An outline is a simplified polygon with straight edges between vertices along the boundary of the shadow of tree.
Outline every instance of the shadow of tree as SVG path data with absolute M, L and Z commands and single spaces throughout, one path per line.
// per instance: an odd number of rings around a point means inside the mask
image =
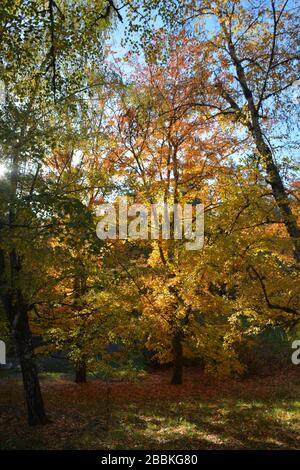
M 217 403 L 208 402 L 200 403 L 187 401 L 179 404 L 169 404 L 165 403 L 161 406 L 156 407 L 152 404 L 151 408 L 140 410 L 136 408 L 136 414 L 128 414 L 116 424 L 119 429 L 131 434 L 132 445 L 142 447 L 146 444 L 147 448 L 183 449 L 300 449 L 299 416 L 300 404 L 292 399 L 274 403 L 228 400 Z

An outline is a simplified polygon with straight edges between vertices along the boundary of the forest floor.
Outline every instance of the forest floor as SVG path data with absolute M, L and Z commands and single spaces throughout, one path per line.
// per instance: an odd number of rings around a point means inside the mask
M 41 383 L 47 411 L 51 424 L 40 427 L 29 427 L 26 422 L 21 378 L 19 374 L 8 374 L 0 370 L 0 449 L 208 449 L 300 449 L 300 376 L 298 368 L 282 372 L 274 376 L 241 380 L 217 379 L 204 374 L 195 367 L 185 369 L 185 384 L 177 386 L 169 385 L 170 370 L 156 371 L 148 374 L 137 382 L 113 382 L 108 384 L 99 380 L 91 380 L 88 384 L 78 385 L 72 382 L 70 377 L 59 374 L 41 374 Z

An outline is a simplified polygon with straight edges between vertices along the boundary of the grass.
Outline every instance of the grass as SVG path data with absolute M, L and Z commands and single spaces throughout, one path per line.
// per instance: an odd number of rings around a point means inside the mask
M 75 385 L 70 377 L 59 373 L 43 373 L 41 380 L 47 411 L 52 423 L 46 426 L 33 428 L 27 425 L 23 401 L 22 383 L 19 374 L 6 373 L 0 375 L 0 449 L 300 449 L 300 381 L 298 368 L 271 377 L 242 380 L 222 380 L 205 375 L 196 368 L 190 368 L 185 371 L 186 380 L 183 386 L 169 386 L 169 370 L 149 374 L 140 382 L 116 382 L 108 384 L 96 379 L 85 385 Z

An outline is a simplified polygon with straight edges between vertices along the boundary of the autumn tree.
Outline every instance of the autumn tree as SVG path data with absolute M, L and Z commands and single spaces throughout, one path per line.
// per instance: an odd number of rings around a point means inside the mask
M 215 100 L 215 85 L 209 86 L 212 70 L 206 62 L 206 53 L 196 39 L 191 39 L 187 33 L 181 32 L 180 37 L 167 34 L 162 30 L 158 30 L 149 46 L 145 47 L 145 64 L 132 55 L 128 61 L 133 73 L 127 80 L 127 87 L 119 94 L 108 122 L 111 137 L 110 156 L 115 171 L 123 180 L 130 201 L 141 202 L 149 206 L 157 201 L 179 203 L 201 201 L 205 209 L 205 244 L 200 252 L 186 251 L 183 242 L 159 239 L 151 243 L 148 272 L 141 274 L 138 284 L 144 286 L 140 290 L 145 322 L 149 336 L 146 343 L 160 361 L 167 362 L 172 359 L 174 366 L 173 383 L 181 383 L 182 377 L 183 355 L 195 354 L 202 357 L 208 369 L 220 373 L 241 373 L 243 369 L 238 357 L 235 346 L 268 325 L 291 327 L 297 323 L 299 315 L 298 273 L 294 265 L 292 245 L 285 237 L 285 222 L 278 217 L 277 203 L 268 187 L 259 159 L 253 152 L 248 136 L 235 134 L 235 121 L 226 121 L 217 101 L 212 101 L 216 105 L 198 106 L 199 99 Z M 271 288 L 273 274 L 283 289 Z
M 208 83 L 209 97 L 200 90 L 196 105 L 210 110 L 212 116 L 219 117 L 235 123 L 240 133 L 242 128 L 248 133 L 253 150 L 259 161 L 261 171 L 270 187 L 284 225 L 294 247 L 295 261 L 300 262 L 300 231 L 286 179 L 286 169 L 290 167 L 285 155 L 285 149 L 291 149 L 292 155 L 296 154 L 299 143 L 291 128 L 297 120 L 297 81 L 299 77 L 299 8 L 288 0 L 283 2 L 274 0 L 257 4 L 238 0 L 209 2 L 203 1 L 172 1 L 164 2 L 147 0 L 141 3 L 129 2 L 130 27 L 139 31 L 147 44 L 153 35 L 153 12 L 159 15 L 167 29 L 186 28 L 206 52 L 205 57 L 207 68 L 212 72 Z M 152 27 L 141 28 L 140 23 L 141 19 Z
M 114 164 L 115 171 L 124 179 L 128 188 L 128 193 L 134 201 L 150 205 L 159 202 L 163 203 L 178 204 L 203 202 L 206 211 L 211 211 L 218 204 L 216 195 L 217 187 L 209 188 L 209 181 L 217 181 L 218 175 L 228 171 L 227 162 L 228 157 L 235 148 L 235 140 L 207 120 L 206 114 L 195 112 L 192 105 L 198 92 L 194 82 L 193 66 L 201 62 L 201 51 L 196 43 L 191 43 L 186 35 L 167 37 L 162 33 L 158 33 L 153 49 L 158 53 L 149 53 L 146 63 L 140 64 L 135 58 L 129 61 L 133 71 L 134 81 L 129 80 L 128 86 L 119 95 L 117 110 L 110 119 L 112 145 L 110 149 L 110 157 Z M 152 253 L 149 259 L 149 274 L 142 277 L 146 295 L 142 295 L 145 315 L 148 319 L 149 336 L 148 347 L 156 349 L 159 343 L 164 345 L 164 351 L 160 348 L 156 351 L 160 360 L 167 361 L 172 356 L 174 367 L 172 383 L 182 383 L 183 357 L 183 343 L 187 344 L 188 331 L 201 310 L 195 296 L 192 300 L 187 297 L 185 278 L 189 269 L 184 260 L 192 257 L 186 251 L 183 241 L 163 240 L 161 234 L 157 241 L 150 242 L 152 246 Z M 207 69 L 198 67 L 197 80 L 207 80 Z M 150 333 L 152 328 L 158 333 Z M 156 325 L 150 328 L 151 321 Z
M 100 331 L 102 324 L 93 305 L 95 300 L 91 291 L 96 292 L 100 291 L 101 255 L 103 245 L 96 235 L 95 202 L 97 198 L 101 199 L 111 186 L 105 170 L 105 160 L 97 153 L 95 140 L 90 139 L 89 146 L 85 143 L 80 150 L 74 151 L 68 141 L 69 148 L 57 147 L 47 161 L 47 185 L 55 191 L 55 204 L 52 209 L 47 242 L 52 255 L 46 267 L 49 284 L 42 289 L 35 301 L 36 316 L 33 320 L 34 332 L 44 337 L 45 345 L 40 348 L 44 354 L 56 350 L 64 351 L 75 366 L 77 384 L 86 382 L 87 365 L 96 354 L 93 350 L 96 337 L 100 342 Z M 53 221 L 54 216 L 58 219 Z
M 88 86 L 87 79 L 89 70 L 103 58 L 103 41 L 116 9 L 112 1 L 82 2 L 55 2 L 51 0 L 38 2 L 4 1 L 1 5 L 1 60 L 0 69 L 2 84 L 5 89 L 5 100 L 1 115 L 1 147 L 2 159 L 9 170 L 5 201 L 6 205 L 1 217 L 1 298 L 10 324 L 22 370 L 29 424 L 43 424 L 47 422 L 32 350 L 30 330 L 28 316 L 31 309 L 25 300 L 24 292 L 21 288 L 23 273 L 27 269 L 17 249 L 20 231 L 23 226 L 22 245 L 32 242 L 27 236 L 31 228 L 26 217 L 28 209 L 39 214 L 39 200 L 45 196 L 38 191 L 37 183 L 39 179 L 45 156 L 67 127 L 66 122 L 78 122 L 78 92 Z

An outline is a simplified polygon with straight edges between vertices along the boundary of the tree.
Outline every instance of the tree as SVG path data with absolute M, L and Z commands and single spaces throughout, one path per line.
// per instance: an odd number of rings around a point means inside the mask
M 109 154 L 116 173 L 122 177 L 129 199 L 149 205 L 157 201 L 177 203 L 201 201 L 205 208 L 205 245 L 200 252 L 187 252 L 182 241 L 162 240 L 140 243 L 152 246 L 146 271 L 134 274 L 143 306 L 143 316 L 148 334 L 147 347 L 154 351 L 159 361 L 168 362 L 173 359 L 174 368 L 172 383 L 182 383 L 183 355 L 200 355 L 209 370 L 219 373 L 242 373 L 243 367 L 238 358 L 237 346 L 250 335 L 269 324 L 291 326 L 298 322 L 299 312 L 298 272 L 294 264 L 292 247 L 285 237 L 284 223 L 280 220 L 256 156 L 248 157 L 249 140 L 235 134 L 232 122 L 213 116 L 207 106 L 194 106 L 199 100 L 199 84 L 203 84 L 201 98 L 209 101 L 211 96 L 215 99 L 215 86 L 209 87 L 210 71 L 205 58 L 205 49 L 199 47 L 198 41 L 183 33 L 173 36 L 159 30 L 145 51 L 146 61 L 140 64 L 135 55 L 126 62 L 131 66 L 133 79 L 123 79 L 127 86 L 120 91 L 109 121 L 111 140 Z M 266 289 L 265 281 L 269 286 L 274 274 L 283 290 Z
M 282 128 L 286 123 L 287 114 L 291 117 L 288 121 L 292 124 L 293 114 L 297 114 L 296 103 L 291 102 L 290 93 L 299 76 L 299 9 L 289 1 L 279 2 L 272 0 L 266 4 L 255 4 L 238 0 L 226 2 L 220 1 L 208 2 L 204 1 L 178 2 L 172 0 L 168 2 L 146 1 L 139 5 L 130 1 L 130 12 L 131 24 L 135 24 L 140 17 L 150 21 L 153 9 L 160 15 L 166 27 L 178 28 L 186 27 L 192 36 L 198 39 L 199 43 L 206 52 L 206 64 L 211 73 L 209 81 L 206 86 L 210 91 L 210 98 L 200 90 L 196 105 L 210 110 L 215 117 L 224 117 L 247 130 L 259 161 L 261 170 L 270 186 L 280 214 L 294 248 L 295 261 L 300 262 L 300 230 L 289 193 L 285 185 L 282 167 L 286 168 L 286 161 L 283 165 L 276 162 L 282 153 L 282 141 L 285 147 L 295 145 L 292 132 L 288 131 L 290 137 L 285 140 L 285 132 Z M 142 30 L 138 27 L 147 43 L 153 34 L 151 29 Z
M 26 268 L 17 248 L 17 240 L 20 228 L 24 227 L 23 244 L 31 241 L 26 237 L 29 226 L 23 217 L 27 212 L 19 209 L 30 208 L 34 213 L 39 213 L 39 199 L 44 198 L 42 194 L 37 195 L 37 183 L 45 157 L 54 141 L 58 141 L 67 123 L 78 122 L 77 110 L 78 92 L 88 86 L 87 79 L 89 70 L 101 61 L 103 40 L 111 18 L 116 11 L 112 1 L 82 2 L 69 1 L 62 4 L 51 0 L 39 2 L 29 2 L 7 1 L 1 3 L 1 79 L 6 89 L 6 98 L 1 117 L 1 148 L 4 161 L 9 170 L 8 185 L 8 198 L 5 198 L 5 209 L 2 217 L 1 270 L 1 298 L 15 339 L 17 352 L 21 363 L 28 414 L 29 425 L 44 424 L 48 421 L 45 414 L 38 378 L 33 356 L 28 316 L 31 308 L 25 301 L 25 295 L 21 288 L 23 272 Z
M 127 88 L 121 90 L 115 113 L 110 120 L 111 136 L 110 157 L 118 174 L 125 178 L 128 193 L 134 200 L 149 205 L 160 202 L 175 204 L 191 203 L 198 200 L 204 203 L 205 210 L 209 211 L 218 205 L 215 193 L 219 187 L 213 183 L 210 190 L 208 185 L 210 180 L 218 181 L 218 175 L 230 170 L 223 161 L 236 142 L 218 129 L 206 119 L 206 115 L 195 112 L 192 105 L 197 94 L 197 89 L 194 82 L 193 67 L 201 54 L 196 43 L 191 43 L 185 35 L 171 37 L 159 33 L 152 49 L 157 52 L 148 55 L 146 63 L 139 64 L 134 57 L 131 64 L 134 70 L 135 82 L 129 82 Z M 182 383 L 183 360 L 183 346 L 197 322 L 195 318 L 199 317 L 201 309 L 194 298 L 192 303 L 187 297 L 185 280 L 189 269 L 185 261 L 198 256 L 193 252 L 193 256 L 186 253 L 183 241 L 163 240 L 160 235 L 159 240 L 150 242 L 152 253 L 148 262 L 155 271 L 141 277 L 143 310 L 148 326 L 147 331 L 154 329 L 158 333 L 151 333 L 151 338 L 147 342 L 149 348 L 156 350 L 159 361 L 169 361 L 172 353 L 174 367 L 172 384 Z M 198 72 L 198 79 L 203 81 L 207 73 L 204 65 Z

